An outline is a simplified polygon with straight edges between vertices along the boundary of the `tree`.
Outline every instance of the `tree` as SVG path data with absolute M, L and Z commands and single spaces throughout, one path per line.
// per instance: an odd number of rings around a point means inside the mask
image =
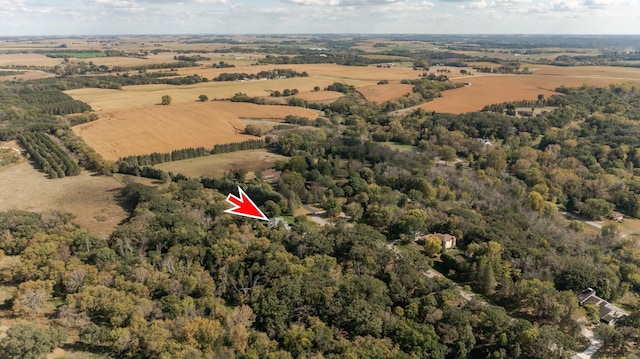
M 199 97 L 199 101 L 204 102 L 208 101 L 208 96 L 207 96 L 203 94 L 202 93 Z
M 37 359 L 41 358 L 61 343 L 64 339 L 64 334 L 52 328 L 48 330 L 36 327 L 31 324 L 18 324 L 7 330 L 7 335 L 0 343 L 0 356 L 9 359 Z
M 171 96 L 167 95 L 163 95 L 161 99 L 161 104 L 164 105 L 168 105 L 170 104 L 172 100 Z
M 438 253 L 442 250 L 442 242 L 438 236 L 433 234 L 432 234 L 425 236 L 424 252 L 427 256 L 431 257 Z
M 589 198 L 583 204 L 580 209 L 581 214 L 588 219 L 596 220 L 601 218 L 608 217 L 612 212 L 614 208 L 613 204 L 608 202 L 605 200 L 597 198 Z

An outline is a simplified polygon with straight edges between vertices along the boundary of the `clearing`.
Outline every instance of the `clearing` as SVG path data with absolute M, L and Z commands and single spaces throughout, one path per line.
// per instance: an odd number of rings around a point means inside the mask
M 364 96 L 366 100 L 379 103 L 395 99 L 404 96 L 405 94 L 409 94 L 413 92 L 413 86 L 408 84 L 394 83 L 385 84 L 359 87 L 358 86 L 357 91 Z
M 247 103 L 236 103 L 221 101 L 197 102 L 192 101 L 189 103 L 177 103 L 166 106 L 154 105 L 145 107 L 99 113 L 99 120 L 73 127 L 73 131 L 105 158 L 111 160 L 132 155 L 139 155 L 157 152 L 165 153 L 177 149 L 196 147 L 212 148 L 215 144 L 239 142 L 256 138 L 242 133 L 245 126 L 238 118 L 267 119 L 284 119 L 288 114 L 314 119 L 319 115 L 315 111 L 298 107 L 282 106 L 263 106 Z
M 225 173 L 230 170 L 245 170 L 249 174 L 248 178 L 253 176 L 250 172 L 257 170 L 266 170 L 272 168 L 277 161 L 287 161 L 287 157 L 271 153 L 265 150 L 248 150 L 229 153 L 218 154 L 190 159 L 159 164 L 153 166 L 164 171 L 183 174 L 190 177 L 209 177 L 216 178 L 223 177 Z
M 44 212 L 52 210 L 61 210 L 75 215 L 74 221 L 92 234 L 105 238 L 109 236 L 116 225 L 127 217 L 126 211 L 116 204 L 116 198 L 122 185 L 113 178 L 104 176 L 95 176 L 86 171 L 77 176 L 54 179 L 48 179 L 46 175 L 34 169 L 31 164 L 26 161 L 5 167 L 0 170 L 0 183 L 2 183 L 2 201 L 0 201 L 0 211 L 5 211 L 13 209 L 37 212 Z

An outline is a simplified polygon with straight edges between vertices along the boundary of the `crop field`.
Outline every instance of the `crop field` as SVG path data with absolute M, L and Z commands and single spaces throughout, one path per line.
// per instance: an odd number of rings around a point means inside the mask
M 0 54 L 0 67 L 13 66 L 53 66 L 58 65 L 62 63 L 63 59 L 59 58 L 49 58 L 44 55 L 29 53 L 31 54 Z
M 170 152 L 176 149 L 191 147 L 202 147 L 211 148 L 214 144 L 239 142 L 256 137 L 241 134 L 245 126 L 238 118 L 281 119 L 289 115 L 317 118 L 317 112 L 303 108 L 284 106 L 261 106 L 253 104 L 210 101 L 206 102 L 176 103 L 166 106 L 155 105 L 100 113 L 100 120 L 73 127 L 74 132 L 81 137 L 99 153 L 109 160 L 115 160 L 121 157 L 159 152 Z
M 412 85 L 397 83 L 388 83 L 390 84 L 378 85 L 374 85 L 359 87 L 358 86 L 357 91 L 365 97 L 368 101 L 381 103 L 382 102 L 394 99 L 402 96 L 408 93 L 412 93 L 413 86 Z
M 52 77 L 56 76 L 54 74 L 42 71 L 36 70 L 20 70 L 21 74 L 12 74 L 8 75 L 0 76 L 0 81 L 4 81 L 16 79 L 29 80 Z M 0 69 L 0 71 L 7 70 L 14 70 L 12 69 Z
M 258 170 L 264 170 L 272 168 L 276 162 L 282 160 L 287 161 L 287 157 L 271 153 L 265 150 L 248 150 L 229 153 L 219 154 L 178 161 L 162 163 L 154 166 L 164 171 L 183 174 L 192 177 L 222 177 L 228 170 L 244 170 L 249 173 Z
M 472 84 L 461 88 L 443 92 L 443 97 L 438 98 L 418 106 L 428 111 L 462 113 L 479 110 L 488 104 L 527 99 L 535 100 L 538 94 L 542 94 L 546 97 L 555 94 L 554 89 L 563 85 L 570 87 L 586 84 L 601 86 L 628 81 L 640 81 L 640 69 L 611 67 L 564 67 L 538 66 L 530 69 L 535 73 L 531 75 L 478 75 L 469 77 L 464 80 Z
M 313 102 L 317 101 L 318 102 L 333 101 L 345 95 L 341 93 L 333 91 L 310 91 L 308 92 L 302 92 L 294 96 L 295 97 L 303 99 L 307 101 Z
M 46 175 L 38 171 L 27 161 L 0 168 L 0 183 L 2 183 L 2 199 L 0 203 L 0 211 L 15 209 L 28 211 L 43 212 L 54 210 L 62 210 L 76 215 L 75 222 L 93 234 L 106 238 L 120 221 L 126 218 L 126 212 L 116 204 L 115 197 L 122 185 L 112 178 L 105 176 L 97 177 L 88 172 L 84 172 L 77 176 L 63 178 L 54 180 L 48 179 Z
M 326 87 L 336 81 L 335 79 L 319 78 L 300 78 L 295 78 L 271 80 L 261 80 L 242 82 L 209 82 L 183 86 L 161 85 L 149 85 L 127 86 L 120 90 L 115 90 L 88 88 L 66 91 L 66 93 L 77 99 L 81 100 L 90 104 L 95 111 L 124 109 L 132 107 L 141 107 L 154 105 L 159 103 L 163 95 L 168 95 L 172 97 L 173 103 L 197 101 L 199 95 L 204 94 L 210 99 L 220 99 L 229 98 L 240 91 L 250 96 L 267 96 L 273 91 L 281 91 L 286 88 L 297 89 L 302 92 L 311 91 L 314 86 Z M 371 84 L 363 81 L 345 80 L 344 82 L 357 86 Z

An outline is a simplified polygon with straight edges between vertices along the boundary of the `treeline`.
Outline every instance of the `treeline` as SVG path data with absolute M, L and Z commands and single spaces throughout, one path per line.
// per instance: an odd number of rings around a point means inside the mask
M 144 167 L 167 162 L 176 161 L 199 157 L 216 154 L 264 148 L 265 146 L 264 140 L 260 139 L 250 140 L 242 142 L 223 144 L 217 144 L 210 150 L 203 147 L 193 148 L 188 148 L 175 150 L 170 153 L 154 153 L 146 155 L 129 156 L 118 160 L 116 164 L 119 172 L 122 173 L 137 175 L 144 175 Z M 154 178 L 153 176 L 144 176 Z
M 211 60 L 210 58 L 199 55 L 185 56 L 187 55 L 176 55 L 178 56 L 174 56 L 174 60 L 189 62 L 204 61 Z
M 45 114 L 50 115 L 63 115 L 92 111 L 92 107 L 82 101 L 73 99 L 72 97 L 60 91 L 54 90 L 47 90 L 49 91 L 34 92 L 23 94 L 22 97 L 27 103 L 35 105 Z
M 176 62 L 166 63 L 148 64 L 137 66 L 115 66 L 110 70 L 114 72 L 135 71 L 141 71 L 155 69 L 160 69 L 171 68 L 169 69 L 180 68 L 193 67 L 198 66 L 196 62 L 188 61 L 180 61 Z
M 537 100 L 529 100 L 525 99 L 517 101 L 503 102 L 503 103 L 487 105 L 482 108 L 481 112 L 490 112 L 503 113 L 509 108 L 514 107 L 512 108 L 519 107 L 533 108 L 540 107 L 545 107 L 547 104 L 545 98 L 540 98 Z
M 71 159 L 69 155 L 56 144 L 45 134 L 32 132 L 19 135 L 19 140 L 30 155 L 36 166 L 44 172 L 48 174 L 50 178 L 62 178 L 66 176 L 72 176 L 80 174 L 81 170 L 77 163 Z
M 520 71 L 520 63 L 516 61 L 517 62 L 511 62 L 505 63 L 498 67 L 482 66 L 472 66 L 473 69 L 479 72 L 487 73 L 510 74 L 531 74 L 531 71 L 526 66 Z
M 367 58 L 362 56 L 348 53 L 321 53 L 317 52 L 310 54 L 303 54 L 296 56 L 281 56 L 267 55 L 263 58 L 257 61 L 261 64 L 310 64 L 333 63 L 340 65 L 353 66 L 365 66 L 374 64 L 391 62 L 388 60 L 383 60 Z M 405 61 L 399 58 L 398 62 Z
M 257 74 L 237 73 L 223 73 L 213 79 L 213 81 L 236 81 L 245 80 L 268 79 L 291 78 L 294 77 L 308 77 L 308 72 L 298 72 L 294 70 L 288 69 L 275 69 L 270 71 L 261 71 Z

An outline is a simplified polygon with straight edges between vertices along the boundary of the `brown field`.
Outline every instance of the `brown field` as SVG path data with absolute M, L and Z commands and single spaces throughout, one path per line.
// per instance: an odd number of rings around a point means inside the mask
M 239 142 L 256 137 L 240 134 L 245 126 L 238 118 L 282 119 L 288 115 L 302 116 L 309 118 L 317 118 L 317 113 L 309 109 L 285 106 L 261 106 L 253 104 L 210 101 L 206 102 L 177 103 L 167 106 L 155 105 L 100 113 L 100 120 L 73 127 L 74 132 L 80 136 L 99 153 L 109 160 L 115 160 L 121 157 L 159 152 L 170 152 L 176 149 L 201 146 L 211 148 L 214 144 L 223 143 Z
M 240 91 L 250 96 L 267 96 L 273 91 L 287 89 L 297 89 L 302 92 L 311 91 L 315 85 L 324 88 L 337 80 L 337 79 L 304 77 L 286 79 L 249 81 L 245 82 L 209 82 L 183 86 L 161 85 L 149 85 L 127 86 L 120 90 L 113 90 L 88 88 L 66 91 L 66 93 L 77 99 L 84 101 L 90 104 L 94 110 L 115 110 L 155 105 L 159 103 L 163 95 L 171 95 L 173 103 L 184 102 L 192 103 L 197 100 L 200 94 L 205 94 L 211 99 L 220 99 L 229 98 Z M 343 80 L 351 85 L 358 86 L 372 83 L 356 80 Z
M 10 75 L 0 76 L 0 81 L 6 81 L 16 79 L 29 80 L 53 77 L 56 75 L 54 74 L 37 70 L 18 70 L 20 71 L 24 71 L 24 73 L 15 75 Z M 0 70 L 16 70 L 14 69 L 0 69 Z
M 302 92 L 295 96 L 295 97 L 303 99 L 307 101 L 312 101 L 310 102 L 319 101 L 319 102 L 326 101 L 332 101 L 344 96 L 342 93 L 333 91 L 310 91 L 308 92 Z
M 53 66 L 61 64 L 63 61 L 63 59 L 56 59 L 47 57 L 43 55 L 35 54 L 31 53 L 29 54 L 0 54 L 0 66 L 22 65 L 27 66 Z
M 116 204 L 115 199 L 122 185 L 111 177 L 101 176 L 97 177 L 88 172 L 84 172 L 78 176 L 68 177 L 60 179 L 49 179 L 42 173 L 34 169 L 30 163 L 26 161 L 0 169 L 0 183 L 2 183 L 2 201 L 0 201 L 0 211 L 4 211 L 14 209 L 37 212 L 44 212 L 52 210 L 60 210 L 72 213 L 76 217 L 74 221 L 91 233 L 106 238 L 120 221 L 126 218 L 126 212 Z
M 486 105 L 496 103 L 526 99 L 535 100 L 538 94 L 542 94 L 546 97 L 555 94 L 554 89 L 563 85 L 570 87 L 585 84 L 601 86 L 627 81 L 640 81 L 640 69 L 611 67 L 566 67 L 537 66 L 530 69 L 535 73 L 531 75 L 478 75 L 465 78 L 465 82 L 471 82 L 470 86 L 443 92 L 443 97 L 438 98 L 418 106 L 429 111 L 462 113 L 479 110 Z
M 181 173 L 190 177 L 209 177 L 216 178 L 224 176 L 225 172 L 232 170 L 237 170 L 241 169 L 250 172 L 257 170 L 264 170 L 272 168 L 277 161 L 289 159 L 287 157 L 271 153 L 264 150 L 248 150 L 202 157 L 185 160 L 163 163 L 155 166 L 155 167 L 168 172 Z
M 397 83 L 391 83 L 383 85 L 375 85 L 359 87 L 356 90 L 366 98 L 369 101 L 378 103 L 394 99 L 402 96 L 408 93 L 412 93 L 412 85 Z

